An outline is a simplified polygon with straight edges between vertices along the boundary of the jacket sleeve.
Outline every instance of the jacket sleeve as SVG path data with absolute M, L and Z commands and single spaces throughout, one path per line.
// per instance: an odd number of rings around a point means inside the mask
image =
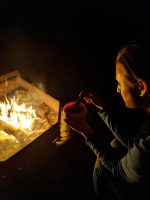
M 93 151 L 97 157 L 101 161 L 102 165 L 108 169 L 113 175 L 115 177 L 125 182 L 133 183 L 137 183 L 141 181 L 143 178 L 146 171 L 149 167 L 149 162 L 148 162 L 150 154 L 149 152 L 150 148 L 150 136 L 145 140 L 141 139 L 140 138 L 139 143 L 135 144 L 135 142 L 132 148 L 128 150 L 127 154 L 122 157 L 123 158 L 118 158 L 116 155 L 109 151 L 109 154 L 107 149 L 102 145 L 101 144 L 97 145 L 97 139 L 95 136 L 91 136 L 86 139 L 86 143 Z
M 136 137 L 138 136 L 139 132 L 138 127 L 135 126 L 139 123 L 136 120 L 136 119 L 131 118 L 131 115 L 127 115 L 127 112 L 126 114 L 123 115 L 112 112 L 106 109 L 103 110 L 98 112 L 99 115 L 104 122 L 110 130 L 115 137 L 116 138 L 120 141 L 121 144 L 127 148 L 133 145 L 133 142 L 136 141 Z M 124 115 L 126 116 L 124 118 Z

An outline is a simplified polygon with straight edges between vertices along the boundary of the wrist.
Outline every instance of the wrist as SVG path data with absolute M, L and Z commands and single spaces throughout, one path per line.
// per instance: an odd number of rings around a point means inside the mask
M 95 106 L 99 109 L 102 110 L 106 107 L 106 103 L 97 103 L 97 104 L 93 102 L 94 106 Z
M 81 131 L 81 134 L 86 138 L 92 135 L 94 135 L 94 130 L 86 123 L 83 127 Z

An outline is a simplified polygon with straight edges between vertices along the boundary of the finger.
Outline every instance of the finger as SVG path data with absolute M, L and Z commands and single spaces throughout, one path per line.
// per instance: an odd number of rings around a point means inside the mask
M 72 124 L 73 126 L 73 122 L 68 119 L 64 119 L 64 120 L 67 124 L 71 126 Z
M 71 129 L 76 131 L 76 129 L 75 129 L 73 124 L 70 120 L 66 119 L 64 120 Z
M 87 103 L 92 103 L 92 99 L 88 97 L 86 97 L 84 98 Z

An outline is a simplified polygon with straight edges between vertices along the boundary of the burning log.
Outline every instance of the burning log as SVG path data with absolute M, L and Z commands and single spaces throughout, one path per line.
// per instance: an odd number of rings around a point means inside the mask
M 9 124 L 8 124 L 5 122 L 1 120 L 0 121 L 0 131 L 2 131 L 9 135 L 10 135 L 15 137 L 17 142 L 19 142 L 21 140 L 25 140 L 26 139 L 26 135 L 25 131 L 24 131 L 13 126 Z

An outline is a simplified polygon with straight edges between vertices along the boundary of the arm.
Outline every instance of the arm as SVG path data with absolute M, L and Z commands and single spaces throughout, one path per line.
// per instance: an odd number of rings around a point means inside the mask
M 113 176 L 122 181 L 129 183 L 138 183 L 142 181 L 144 177 L 145 173 L 146 175 L 149 170 L 149 166 L 150 146 L 150 137 L 149 137 L 145 140 L 141 139 L 138 144 L 134 144 L 133 146 L 123 158 L 119 159 L 115 154 L 116 153 L 111 151 L 109 148 L 109 152 L 102 144 L 97 145 L 97 141 L 96 137 L 92 136 L 91 136 L 86 139 L 86 144 L 93 150 L 95 154 L 100 160 L 104 167 L 105 166 L 113 175 Z
M 107 144 L 105 145 L 104 146 L 103 141 L 99 140 L 100 138 L 100 134 L 96 134 L 86 121 L 86 114 L 84 111 L 80 116 L 80 111 L 78 115 L 70 113 L 67 109 L 63 111 L 65 115 L 65 120 L 71 128 L 75 130 L 81 134 L 86 140 L 86 144 L 89 145 L 97 157 L 97 158 L 101 160 L 102 164 L 116 177 L 124 181 L 129 182 L 139 182 L 142 178 L 145 172 L 146 167 L 149 166 L 148 164 L 150 148 L 150 139 L 146 140 L 141 139 L 140 141 L 135 144 L 135 142 L 132 147 L 124 157 L 121 155 L 122 157 L 118 156 L 118 152 L 117 152 Z
M 114 107 L 112 101 L 109 106 L 108 104 L 105 100 L 93 91 L 89 91 L 85 94 L 84 98 L 87 103 L 91 103 L 93 105 L 98 108 L 99 112 L 98 113 L 99 115 L 110 130 L 115 137 L 116 138 L 118 139 L 123 146 L 128 147 L 131 142 L 131 138 L 130 138 L 132 134 L 129 133 L 138 132 L 134 130 L 134 131 L 131 130 L 131 126 L 130 124 L 130 128 L 127 128 L 126 120 L 119 120 L 121 119 L 119 115 L 120 115 L 120 111 L 119 108 L 116 108 L 114 113 Z M 82 94 L 82 93 L 83 92 L 79 93 Z M 133 145 L 133 142 L 132 143 Z
M 126 121 L 120 117 L 122 116 L 117 115 L 117 114 L 110 111 L 106 109 L 104 109 L 98 112 L 98 113 L 101 118 L 110 130 L 115 137 L 116 138 L 120 141 L 121 144 L 127 148 L 129 145 L 130 147 L 130 143 L 133 144 L 132 139 L 133 141 L 133 133 L 132 126 L 128 125 L 127 121 Z M 136 131 L 137 133 L 137 130 L 134 130 L 134 132 Z
M 98 113 L 101 118 L 113 134 L 120 142 L 122 144 L 126 147 L 132 147 L 134 142 L 137 143 L 140 138 L 145 138 L 149 135 L 150 125 L 150 119 L 148 114 L 140 110 L 131 110 L 127 109 L 119 111 L 112 111 L 111 109 L 107 108 L 104 109 Z
M 142 121 L 146 119 L 147 117 L 145 113 L 140 111 L 141 110 L 131 110 L 124 107 L 126 106 L 118 106 L 118 102 L 112 100 L 111 102 L 107 102 L 93 91 L 88 91 L 84 97 L 85 101 L 92 104 L 96 107 L 97 107 L 99 111 L 98 113 L 99 115 L 112 133 L 116 139 L 118 139 L 121 144 L 127 148 L 132 146 L 134 142 L 138 141 L 139 138 L 144 136 L 145 135 L 145 131 L 143 131 L 140 127 L 142 123 Z
M 68 124 L 75 130 L 81 134 L 86 140 L 86 144 L 92 149 L 98 159 L 100 159 L 101 163 L 110 171 L 115 178 L 119 179 L 124 182 L 131 183 L 138 183 L 142 181 L 145 176 L 144 175 L 149 171 L 150 165 L 149 167 L 150 147 L 150 137 L 149 135 L 149 139 L 140 139 L 138 143 L 134 143 L 132 148 L 127 151 L 129 152 L 125 155 L 118 155 L 118 152 L 112 148 L 111 147 L 110 145 L 104 144 L 103 145 L 103 141 L 99 138 L 100 134 L 96 134 L 92 128 L 87 124 L 85 120 L 76 121 L 74 120 L 68 121 L 70 120 L 66 119 Z

